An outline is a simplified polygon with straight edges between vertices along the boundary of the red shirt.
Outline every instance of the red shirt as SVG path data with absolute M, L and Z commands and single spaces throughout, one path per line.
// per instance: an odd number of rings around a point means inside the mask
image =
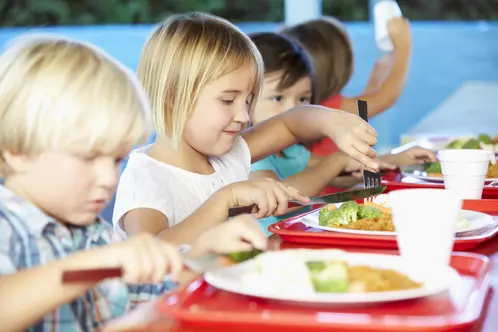
M 339 150 L 333 141 L 329 138 L 325 138 L 320 141 L 316 142 L 312 144 L 310 150 L 313 154 L 324 157 L 336 152 L 339 152 Z M 336 95 L 328 98 L 321 103 L 321 105 L 330 108 L 336 109 L 340 109 L 343 98 L 344 97 L 340 95 Z M 345 189 L 340 188 L 336 188 L 331 186 L 327 186 L 319 195 L 324 195 L 342 191 Z

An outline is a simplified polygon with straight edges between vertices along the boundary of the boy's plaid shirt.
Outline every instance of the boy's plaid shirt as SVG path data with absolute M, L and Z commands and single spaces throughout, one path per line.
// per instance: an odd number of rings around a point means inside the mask
M 36 207 L 20 198 L 0 184 L 0 275 L 8 275 L 29 268 L 39 266 L 70 255 L 75 252 L 102 246 L 124 239 L 110 225 L 99 219 L 92 225 L 85 227 L 73 227 L 67 228 L 42 212 Z M 42 320 L 31 327 L 28 331 L 48 331 L 52 332 L 81 331 L 92 331 L 98 329 L 111 319 L 120 316 L 136 303 L 151 300 L 177 286 L 167 278 L 162 284 L 154 285 L 126 286 L 118 280 L 108 280 L 100 283 L 73 301 L 60 307 L 44 316 Z

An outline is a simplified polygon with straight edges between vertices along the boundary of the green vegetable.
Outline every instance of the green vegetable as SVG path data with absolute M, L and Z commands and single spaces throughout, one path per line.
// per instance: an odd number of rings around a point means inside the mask
M 337 209 L 329 210 L 328 207 L 324 207 L 320 210 L 319 217 L 319 225 L 323 226 L 346 225 L 357 220 L 358 219 L 359 205 L 356 201 L 349 201 L 344 203 Z
M 235 262 L 240 263 L 253 258 L 262 253 L 262 250 L 256 249 L 254 249 L 254 250 L 246 252 L 237 252 L 228 254 L 227 257 L 228 257 Z
M 449 143 L 446 147 L 448 149 L 461 149 L 463 145 L 468 141 L 463 139 L 462 139 L 458 139 Z
M 442 174 L 441 165 L 439 162 L 434 162 L 436 163 L 425 163 L 424 166 L 425 172 L 427 173 Z
M 479 149 L 479 142 L 475 139 L 470 139 L 460 148 L 465 149 Z
M 343 293 L 348 291 L 349 284 L 348 275 L 348 267 L 344 262 L 338 261 L 323 262 L 319 261 L 311 261 L 306 263 L 310 274 L 311 281 L 316 292 L 335 293 Z
M 379 209 L 375 207 L 371 206 L 360 205 L 359 214 L 359 218 L 362 219 L 372 219 L 381 217 L 382 213 L 383 212 Z
M 478 142 L 481 142 L 488 145 L 491 144 L 492 144 L 492 140 L 490 136 L 485 134 L 480 134 L 478 137 Z

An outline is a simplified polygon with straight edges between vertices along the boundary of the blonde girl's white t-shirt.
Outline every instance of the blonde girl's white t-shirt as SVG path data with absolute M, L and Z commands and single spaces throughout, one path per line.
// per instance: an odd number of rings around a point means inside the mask
M 151 144 L 134 150 L 131 154 L 127 165 L 121 176 L 118 186 L 113 214 L 113 224 L 116 229 L 122 231 L 121 221 L 125 214 L 133 209 L 144 208 L 155 209 L 167 217 L 170 227 L 184 220 L 197 209 L 217 190 L 231 183 L 248 180 L 251 161 L 250 149 L 242 137 L 237 137 L 232 148 L 227 154 L 217 157 L 210 157 L 209 161 L 215 171 L 209 175 L 204 175 L 190 172 L 180 168 L 166 164 L 148 156 L 147 152 L 151 149 Z

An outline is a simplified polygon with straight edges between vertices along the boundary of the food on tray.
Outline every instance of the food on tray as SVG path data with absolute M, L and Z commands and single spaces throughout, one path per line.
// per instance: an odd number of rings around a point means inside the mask
M 393 270 L 375 268 L 368 266 L 352 266 L 342 261 L 310 261 L 306 263 L 310 276 L 311 281 L 316 292 L 335 293 L 359 293 L 374 292 L 391 291 L 418 288 L 423 285 L 414 281 L 404 275 Z
M 383 231 L 394 232 L 394 226 L 392 220 L 391 210 L 384 206 L 374 203 L 367 202 L 361 205 L 354 201 L 349 201 L 342 204 L 338 207 L 335 205 L 329 205 L 322 208 L 319 213 L 319 224 L 322 226 L 360 230 Z
M 428 177 L 442 177 L 442 173 L 441 166 L 439 162 L 434 162 L 436 163 L 426 163 L 424 166 L 424 170 L 426 173 Z M 498 164 L 492 164 L 490 163 L 488 167 L 488 172 L 487 170 L 486 178 L 498 178 Z
M 392 215 L 387 194 L 383 194 L 375 197 L 373 202 L 367 202 L 360 204 L 354 201 L 349 201 L 342 204 L 338 207 L 334 204 L 324 206 L 319 212 L 319 225 L 327 227 L 348 229 L 370 231 L 379 231 L 394 232 L 395 230 L 392 219 Z M 468 228 L 470 224 L 466 218 L 461 215 L 456 225 L 457 229 L 463 229 Z
M 237 252 L 228 254 L 227 256 L 232 262 L 237 263 L 243 262 L 247 260 L 251 259 L 257 256 L 262 253 L 262 250 L 255 249 L 251 251 Z
M 450 142 L 446 146 L 447 149 L 482 149 L 482 145 L 487 146 L 491 145 L 496 146 L 498 142 L 498 136 L 492 138 L 486 134 L 480 134 L 477 138 L 465 136 L 466 137 L 461 137 Z
M 291 293 L 304 295 L 316 293 L 363 293 L 392 291 L 418 288 L 423 285 L 412 280 L 407 276 L 393 270 L 377 268 L 362 264 L 356 265 L 347 262 L 347 254 L 339 255 L 337 259 L 317 260 L 310 260 L 300 255 L 298 251 L 288 250 L 278 254 L 268 253 L 256 257 L 257 267 L 255 273 L 244 274 L 244 283 L 250 283 L 261 288 L 265 288 L 287 294 Z

